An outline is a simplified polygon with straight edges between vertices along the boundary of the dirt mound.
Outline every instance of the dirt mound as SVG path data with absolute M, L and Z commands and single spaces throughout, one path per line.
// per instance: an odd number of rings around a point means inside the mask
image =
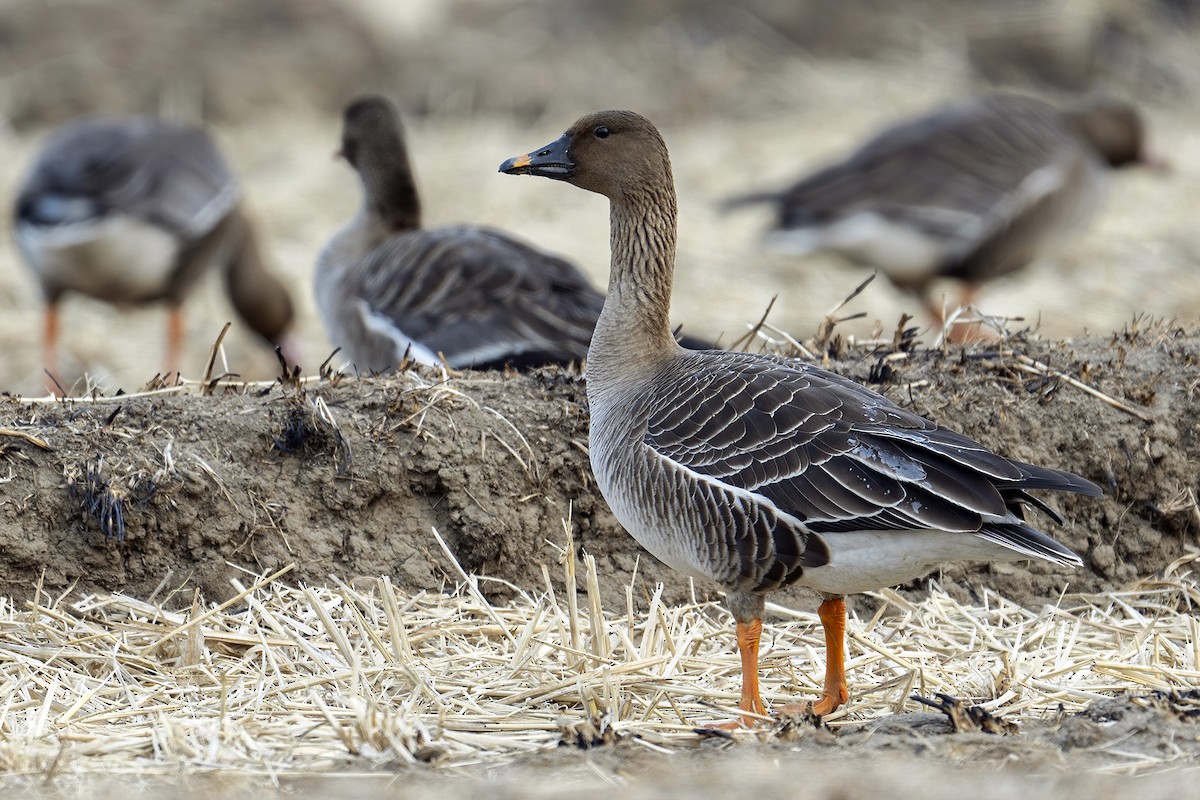
M 321 583 L 329 576 L 388 575 L 408 589 L 438 589 L 457 576 L 430 531 L 437 527 L 465 569 L 532 590 L 544 586 L 541 564 L 553 564 L 565 539 L 562 520 L 571 517 L 578 546 L 594 554 L 617 588 L 637 574 L 645 587 L 662 580 L 675 600 L 689 592 L 687 582 L 643 553 L 615 522 L 592 482 L 586 454 L 587 418 L 583 380 L 561 372 L 532 375 L 466 374 L 446 380 L 427 372 L 385 379 L 333 379 L 298 388 L 283 386 L 186 394 L 155 394 L 47 404 L 5 399 L 0 408 L 0 471 L 5 472 L 0 518 L 0 591 L 23 598 L 35 588 L 120 591 L 143 596 L 197 585 L 211 600 L 231 595 L 230 579 L 296 564 L 295 581 Z M 1193 412 L 1200 383 L 1200 332 L 1159 328 L 1073 342 L 1029 344 L 1027 354 L 1151 415 L 1151 424 L 1026 365 L 1028 356 L 959 351 L 913 353 L 904 358 L 858 355 L 830 366 L 860 379 L 887 377 L 879 387 L 898 401 L 1022 460 L 1071 469 L 1106 487 L 1106 498 L 1051 497 L 1068 524 L 1046 529 L 1085 557 L 1086 569 L 1069 572 L 1044 564 L 950 565 L 935 577 L 951 592 L 972 594 L 987 585 L 1024 604 L 1051 600 L 1066 586 L 1079 591 L 1111 589 L 1160 570 L 1195 544 L 1199 526 L 1196 502 L 1200 436 Z M 784 602 L 811 603 L 795 590 L 775 596 Z M 484 588 L 501 596 L 511 589 L 490 581 Z

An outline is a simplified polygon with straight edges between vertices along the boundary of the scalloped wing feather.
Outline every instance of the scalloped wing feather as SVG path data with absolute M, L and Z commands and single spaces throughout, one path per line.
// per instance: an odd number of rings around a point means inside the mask
M 441 352 L 452 368 L 498 363 L 532 353 L 540 354 L 545 362 L 578 361 L 585 357 L 595 322 L 604 299 L 571 264 L 492 230 L 467 226 L 422 230 L 391 238 L 367 255 L 362 263 L 359 295 L 369 303 L 374 314 L 390 319 L 409 336 L 433 352 Z
M 797 361 L 736 353 L 693 353 L 673 361 L 669 373 L 658 378 L 644 442 L 659 457 L 743 493 L 747 492 L 798 521 L 802 530 L 776 534 L 777 547 L 793 547 L 788 543 L 823 532 L 935 530 L 979 535 L 1019 552 L 1064 563 L 1074 563 L 1075 554 L 1023 523 L 1017 512 L 1030 487 L 1096 494 L 1099 488 L 1076 475 L 1009 461 L 963 435 L 942 429 L 853 381 Z M 785 578 L 798 578 L 795 554 L 783 557 Z

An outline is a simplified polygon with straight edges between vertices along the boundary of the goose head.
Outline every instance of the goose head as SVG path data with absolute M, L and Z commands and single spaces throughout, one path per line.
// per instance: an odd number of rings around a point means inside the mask
M 1142 165 L 1164 169 L 1165 163 L 1145 151 L 1146 138 L 1144 122 L 1138 110 L 1130 104 L 1110 99 L 1095 99 L 1066 114 L 1078 133 L 1110 166 L 1115 168 L 1131 165 Z
M 365 204 L 372 218 L 386 231 L 402 231 L 419 228 L 421 223 L 421 205 L 408 157 L 404 133 L 398 114 L 387 100 L 377 95 L 366 95 L 353 100 L 344 110 L 341 145 L 336 154 L 344 158 L 358 173 L 363 187 Z
M 508 159 L 500 167 L 501 172 L 515 175 L 528 174 L 564 181 L 614 200 L 649 182 L 671 181 L 670 164 L 666 146 L 659 132 L 649 120 L 631 111 L 602 111 L 583 116 L 555 141 L 527 154 Z
M 362 171 L 365 162 L 374 154 L 391 147 L 403 146 L 403 131 L 397 115 L 389 102 L 381 96 L 369 95 L 355 99 L 344 109 L 341 147 L 337 154 L 344 158 L 354 169 Z

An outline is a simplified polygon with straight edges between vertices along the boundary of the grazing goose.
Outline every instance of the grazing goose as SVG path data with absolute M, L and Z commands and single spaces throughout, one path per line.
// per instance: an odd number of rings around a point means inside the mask
M 629 111 L 606 111 L 585 116 L 547 147 L 502 163 L 501 172 L 552 177 L 610 198 L 611 268 L 607 298 L 595 330 L 587 360 L 587 394 L 591 412 L 590 459 L 600 489 L 621 524 L 654 556 L 689 575 L 711 578 L 724 586 L 735 619 L 743 672 L 741 710 L 764 714 L 757 681 L 757 657 L 765 593 L 789 583 L 809 587 L 823 595 L 820 611 L 828 653 L 824 692 L 812 711 L 827 714 L 848 700 L 844 669 L 845 595 L 910 581 L 946 561 L 1043 559 L 1060 565 L 1080 566 L 1079 556 L 1023 521 L 1024 504 L 1058 516 L 1027 492 L 1038 489 L 1100 495 L 1099 487 L 1076 475 L 1010 460 L 908 411 L 855 382 L 797 360 L 750 353 L 682 350 L 673 340 L 667 323 L 676 246 L 676 199 L 668 152 L 652 123 Z
M 963 306 L 970 302 L 978 283 L 1024 268 L 1046 246 L 1086 220 L 1095 208 L 1108 169 L 1149 162 L 1143 151 L 1143 124 L 1136 110 L 1123 102 L 1096 101 L 1063 112 L 1035 98 L 1013 95 L 998 95 L 969 100 L 884 130 L 844 160 L 817 172 L 782 191 L 749 195 L 729 202 L 731 207 L 762 201 L 777 205 L 778 219 L 772 242 L 801 254 L 827 250 L 883 271 L 897 286 L 919 294 L 932 318 L 941 320 L 941 310 L 929 295 L 930 285 L 940 276 L 964 281 Z
M 604 298 L 573 265 L 489 228 L 463 225 L 433 229 L 421 228 L 421 207 L 398 116 L 383 97 L 369 96 L 356 99 L 345 109 L 341 154 L 359 174 L 363 191 L 363 205 L 354 218 L 333 236 L 318 258 L 314 292 L 331 340 L 363 371 L 384 372 L 395 368 L 406 355 L 425 364 L 477 369 L 524 368 L 583 361 Z
M 227 291 L 235 308 L 251 328 L 295 362 L 288 332 L 294 311 L 286 288 L 264 267 L 253 229 L 241 208 L 241 193 L 229 167 L 206 132 L 198 128 L 147 117 L 78 119 L 61 127 L 51 135 L 19 188 L 15 210 L 16 239 L 24 260 L 38 276 L 46 306 L 43 333 L 43 365 L 52 376 L 56 371 L 60 300 L 67 291 L 75 291 L 116 304 L 139 304 L 165 300 L 169 307 L 165 372 L 177 372 L 184 332 L 181 304 L 197 281 L 215 261 L 222 264 Z

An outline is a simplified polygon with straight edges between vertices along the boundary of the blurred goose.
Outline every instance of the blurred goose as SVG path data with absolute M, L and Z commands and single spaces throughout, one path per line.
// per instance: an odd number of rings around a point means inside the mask
M 398 116 L 384 98 L 368 95 L 352 102 L 345 110 L 341 154 L 358 173 L 363 187 L 363 205 L 353 219 L 335 234 L 319 256 L 315 277 L 316 299 L 332 343 L 342 348 L 359 370 L 381 372 L 396 368 L 406 353 L 413 359 L 432 366 L 444 360 L 451 368 L 525 368 L 582 361 L 585 355 L 604 298 L 573 265 L 492 229 L 464 225 L 431 229 L 421 228 L 421 206 Z
M 975 442 L 908 411 L 855 382 L 797 360 L 739 352 L 682 350 L 672 339 L 667 322 L 676 246 L 676 198 L 667 148 L 653 124 L 627 110 L 586 115 L 550 145 L 502 163 L 501 172 L 551 177 L 609 197 L 611 206 L 611 271 L 607 298 L 593 336 L 587 362 L 591 462 L 600 490 L 623 526 L 659 560 L 690 575 L 711 578 L 724 586 L 735 619 L 743 672 L 741 710 L 764 714 L 756 677 L 764 594 L 789 583 L 809 587 L 823 595 L 820 611 L 828 653 L 824 692 L 811 710 L 825 715 L 848 700 L 844 668 L 845 595 L 910 581 L 946 561 L 1039 559 L 1071 567 L 1083 563 L 1075 553 L 1024 522 L 1023 505 L 1031 505 L 1062 521 L 1029 490 L 1054 490 L 1099 495 L 1099 487 L 1076 475 L 1006 459 Z
M 198 128 L 147 117 L 80 119 L 67 124 L 52 133 L 21 185 L 15 207 L 16 239 L 24 260 L 38 276 L 46 306 L 43 334 L 43 365 L 52 376 L 55 372 L 59 324 L 59 304 L 65 292 L 74 291 L 116 304 L 140 304 L 164 300 L 169 308 L 165 372 L 177 372 L 184 334 L 181 306 L 189 291 L 215 261 L 222 265 L 227 291 L 237 312 L 257 334 L 283 351 L 294 362 L 294 349 L 287 336 L 294 312 L 287 290 L 264 266 L 252 227 L 241 209 L 241 193 L 229 167 L 206 132 Z
M 1127 104 L 1099 99 L 1064 112 L 1030 96 L 998 95 L 969 100 L 884 130 L 843 161 L 816 172 L 783 191 L 754 194 L 732 200 L 729 207 L 758 202 L 772 202 L 779 212 L 773 244 L 800 254 L 830 250 L 862 264 L 879 268 L 898 286 L 920 295 L 932 317 L 941 320 L 941 310 L 928 294 L 931 283 L 941 276 L 965 282 L 962 306 L 970 302 L 978 283 L 1024 268 L 1043 248 L 1086 220 L 1095 209 L 1109 169 L 1152 161 L 1143 154 L 1143 124 L 1137 111 Z

